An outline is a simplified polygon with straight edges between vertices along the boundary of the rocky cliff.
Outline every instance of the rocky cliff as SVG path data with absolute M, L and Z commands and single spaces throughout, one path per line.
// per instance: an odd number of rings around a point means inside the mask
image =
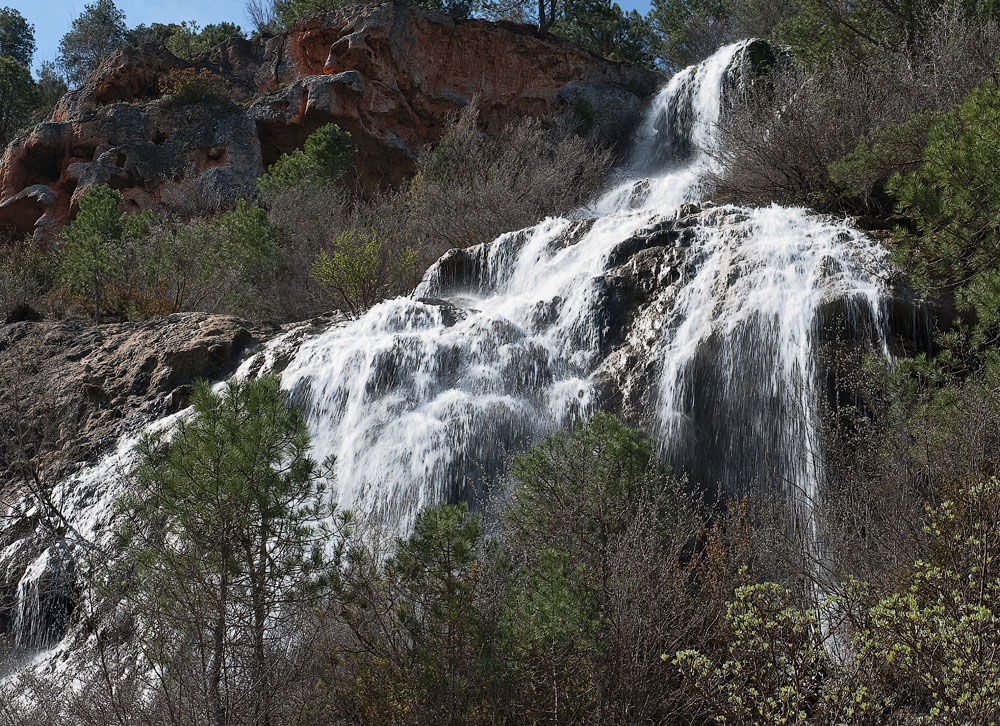
M 44 234 L 73 217 L 76 199 L 89 187 L 105 183 L 119 189 L 135 209 L 166 209 L 182 213 L 213 211 L 254 192 L 254 179 L 282 153 L 295 149 L 318 127 L 332 121 L 350 131 L 359 149 L 359 184 L 395 184 L 412 173 L 414 160 L 423 148 L 438 139 L 455 113 L 478 96 L 483 124 L 495 125 L 523 115 L 564 115 L 584 102 L 606 119 L 608 130 L 620 131 L 659 83 L 658 75 L 642 68 L 605 61 L 556 38 L 537 39 L 527 27 L 459 19 L 403 4 L 366 5 L 304 21 L 282 35 L 233 40 L 190 62 L 182 61 L 159 45 L 130 49 L 108 59 L 87 83 L 65 96 L 49 119 L 9 145 L 0 161 L 0 228 L 16 235 Z M 228 81 L 233 104 L 174 104 L 161 101 L 160 80 L 165 73 L 178 68 L 207 69 Z

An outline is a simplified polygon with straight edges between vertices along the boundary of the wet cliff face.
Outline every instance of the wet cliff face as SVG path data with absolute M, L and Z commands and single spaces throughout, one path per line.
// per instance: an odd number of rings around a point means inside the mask
M 107 60 L 93 78 L 61 100 L 48 121 L 12 143 L 0 159 L 0 227 L 18 234 L 50 231 L 73 216 L 77 198 L 90 186 L 107 183 L 120 190 L 135 209 L 156 208 L 186 213 L 212 211 L 254 193 L 254 179 L 281 154 L 298 147 L 317 127 L 333 121 L 350 131 L 359 149 L 360 184 L 395 184 L 412 173 L 414 160 L 422 149 L 440 137 L 449 119 L 473 98 L 479 98 L 482 122 L 491 127 L 525 115 L 556 116 L 568 114 L 578 98 L 587 101 L 610 131 L 623 132 L 661 81 L 656 74 L 638 67 L 606 62 L 557 39 L 539 39 L 523 28 L 475 20 L 460 20 L 400 3 L 358 7 L 304 21 L 282 36 L 230 41 L 188 64 L 159 46 L 130 49 Z M 159 79 L 170 70 L 185 67 L 208 69 L 228 80 L 235 102 L 231 105 L 192 104 L 177 106 L 160 103 Z

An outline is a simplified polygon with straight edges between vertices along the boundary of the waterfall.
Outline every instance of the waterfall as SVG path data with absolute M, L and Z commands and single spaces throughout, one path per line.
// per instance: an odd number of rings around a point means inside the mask
M 713 207 L 705 201 L 705 180 L 728 79 L 746 44 L 739 42 L 673 77 L 651 104 L 638 133 L 626 178 L 589 206 L 568 218 L 552 218 L 469 250 L 452 250 L 432 267 L 412 295 L 382 302 L 355 320 L 293 329 L 244 362 L 236 376 L 275 372 L 305 414 L 316 460 L 337 459 L 334 493 L 341 506 L 375 514 L 404 531 L 420 507 L 447 499 L 475 499 L 483 483 L 498 475 L 510 455 L 601 406 L 616 407 L 599 382 L 607 378 L 611 352 L 625 340 L 642 340 L 647 359 L 615 375 L 634 379 L 640 368 L 654 372 L 635 386 L 649 390 L 642 417 L 662 439 L 663 457 L 701 483 L 734 492 L 757 480 L 778 480 L 806 507 L 822 483 L 816 411 L 818 329 L 826 310 L 839 309 L 878 347 L 888 352 L 884 250 L 851 228 L 796 208 Z M 99 539 L 110 527 L 120 471 L 128 468 L 137 433 L 122 438 L 115 452 L 63 483 L 58 496 L 78 530 Z M 629 310 L 615 287 L 615 276 L 638 274 L 637 249 L 658 269 L 647 296 Z M 171 418 L 151 425 L 169 429 Z

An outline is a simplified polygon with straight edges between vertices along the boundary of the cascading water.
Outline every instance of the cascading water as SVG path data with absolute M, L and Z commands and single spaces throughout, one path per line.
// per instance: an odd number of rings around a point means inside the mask
M 644 415 L 663 439 L 664 456 L 705 484 L 735 489 L 757 479 L 779 477 L 791 491 L 813 496 L 820 480 L 815 411 L 817 320 L 834 301 L 869 326 L 877 343 L 885 349 L 885 288 L 878 276 L 885 256 L 878 246 L 844 225 L 830 223 L 799 209 L 692 208 L 689 202 L 699 202 L 728 77 L 745 44 L 735 44 L 675 76 L 655 99 L 640 129 L 630 166 L 633 175 L 573 218 L 553 218 L 470 250 L 453 250 L 432 267 L 412 296 L 383 302 L 358 319 L 317 332 L 305 327 L 281 336 L 241 366 L 237 376 L 275 371 L 306 414 L 316 459 L 337 458 L 336 495 L 343 506 L 375 514 L 404 529 L 420 506 L 448 498 L 474 498 L 479 482 L 498 473 L 507 457 L 538 437 L 612 401 L 602 399 L 598 381 L 609 354 L 631 328 L 656 332 L 648 346 L 656 394 Z M 128 466 L 135 437 L 124 437 L 113 454 L 64 483 L 58 495 L 79 532 L 99 539 L 110 525 L 118 471 Z M 622 320 L 611 277 L 634 246 L 683 217 L 685 231 L 662 253 L 677 261 L 635 320 Z

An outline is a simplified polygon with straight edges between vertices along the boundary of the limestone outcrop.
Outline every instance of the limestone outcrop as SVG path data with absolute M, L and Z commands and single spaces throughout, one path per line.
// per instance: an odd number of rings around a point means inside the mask
M 647 97 L 660 84 L 660 76 L 644 68 L 605 61 L 556 38 L 538 39 L 527 27 L 476 20 L 457 20 L 439 13 L 399 3 L 362 6 L 306 20 L 281 35 L 232 40 L 187 63 L 158 45 L 130 48 L 106 60 L 90 80 L 61 99 L 50 118 L 10 144 L 0 159 L 0 229 L 17 236 L 34 233 L 43 237 L 73 217 L 78 197 L 89 187 L 104 183 L 121 190 L 130 206 L 188 214 L 214 211 L 255 192 L 254 179 L 281 154 L 298 147 L 317 127 L 334 121 L 350 132 L 359 150 L 358 185 L 396 184 L 412 173 L 417 155 L 442 135 L 450 119 L 475 97 L 479 101 L 481 122 L 493 127 L 523 116 L 561 116 L 581 108 L 593 110 L 607 133 L 626 133 Z M 226 79 L 233 102 L 176 104 L 162 99 L 161 81 L 168 71 L 185 68 L 206 69 Z

